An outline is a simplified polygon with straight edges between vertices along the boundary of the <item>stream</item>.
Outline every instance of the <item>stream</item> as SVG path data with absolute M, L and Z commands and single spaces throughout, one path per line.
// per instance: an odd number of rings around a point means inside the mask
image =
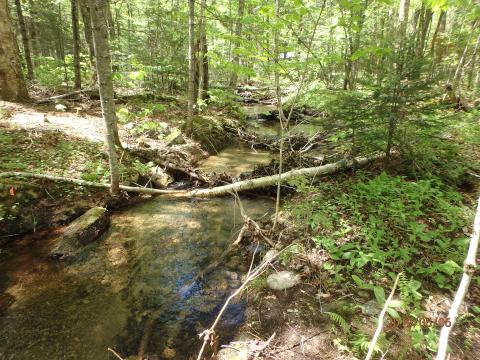
M 188 359 L 197 352 L 200 345 L 197 334 L 209 327 L 229 294 L 241 284 L 241 276 L 248 271 L 248 262 L 255 250 L 250 248 L 249 253 L 231 254 L 217 267 L 199 281 L 192 280 L 213 261 L 217 260 L 236 235 L 242 224 L 239 208 L 230 197 L 205 201 L 178 200 L 162 196 L 142 202 L 123 211 L 111 212 L 111 227 L 99 240 L 85 247 L 80 255 L 66 263 L 49 259 L 48 254 L 57 237 L 54 230 L 29 235 L 16 240 L 0 250 L 0 359 L 43 360 L 65 359 L 98 360 L 115 358 L 107 349 L 112 348 L 126 359 L 136 359 L 144 333 L 150 333 L 144 349 L 151 359 Z M 234 176 L 253 170 L 254 165 L 267 163 L 272 156 L 267 152 L 253 150 L 246 146 L 235 144 L 201 162 L 198 166 L 206 171 L 226 172 Z M 244 303 L 239 301 L 229 306 L 217 329 L 217 334 L 225 334 L 219 341 L 224 344 L 235 335 L 235 331 L 244 319 Z M 251 218 L 270 216 L 273 205 L 272 199 L 242 199 L 243 205 Z M 276 135 L 279 130 L 275 122 L 250 121 L 250 125 L 265 133 Z M 253 115 L 272 110 L 272 106 L 246 107 Z
M 200 281 L 191 282 L 212 261 L 217 260 L 235 236 L 242 224 L 239 208 L 230 197 L 201 201 L 171 199 L 161 196 L 139 203 L 124 211 L 112 212 L 110 228 L 99 240 L 85 247 L 79 256 L 67 263 L 51 260 L 46 256 L 54 243 L 56 235 L 51 231 L 29 235 L 15 241 L 0 250 L 0 359 L 53 359 L 83 359 L 88 360 L 116 359 L 106 348 L 112 348 L 124 357 L 135 359 L 148 321 L 152 320 L 151 334 L 145 352 L 151 355 L 150 359 L 187 359 L 198 351 L 199 343 L 197 334 L 209 327 L 229 294 L 241 284 L 241 276 L 248 271 L 248 262 L 255 249 L 251 248 L 249 253 L 231 254 L 217 267 Z M 249 155 L 247 148 L 227 149 L 203 164 L 207 168 L 239 157 L 241 169 L 229 168 L 229 170 L 242 172 L 266 157 L 255 152 Z M 233 337 L 236 329 L 244 320 L 244 303 L 240 301 L 230 305 L 218 328 L 222 343 Z M 243 206 L 251 217 L 269 216 L 272 206 L 271 199 L 242 199 Z

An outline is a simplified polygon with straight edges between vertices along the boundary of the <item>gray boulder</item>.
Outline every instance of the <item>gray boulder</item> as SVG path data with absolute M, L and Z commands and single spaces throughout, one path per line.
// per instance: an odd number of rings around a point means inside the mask
M 267 279 L 267 283 L 269 287 L 274 290 L 284 290 L 292 287 L 298 284 L 301 279 L 300 275 L 290 271 L 280 271 L 280 272 L 269 275 Z

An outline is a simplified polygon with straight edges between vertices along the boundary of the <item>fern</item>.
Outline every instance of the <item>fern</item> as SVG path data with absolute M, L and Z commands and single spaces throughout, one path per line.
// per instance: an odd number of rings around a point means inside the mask
M 371 340 L 366 334 L 362 332 L 359 332 L 354 335 L 352 341 L 351 339 L 350 343 L 352 346 L 354 353 L 359 354 L 361 354 L 367 352 L 370 345 Z M 381 351 L 381 350 L 378 344 L 379 343 L 376 343 L 374 349 L 374 353 L 382 352 Z
M 350 332 L 350 324 L 340 315 L 336 313 L 332 312 L 325 312 L 329 317 L 331 321 L 338 325 L 346 335 L 347 334 Z

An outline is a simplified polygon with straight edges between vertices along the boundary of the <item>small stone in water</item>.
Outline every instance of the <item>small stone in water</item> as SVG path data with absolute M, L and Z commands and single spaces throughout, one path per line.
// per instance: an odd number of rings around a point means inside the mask
M 267 283 L 270 288 L 274 290 L 282 290 L 290 288 L 296 285 L 300 282 L 300 275 L 294 273 L 289 271 L 282 271 L 277 273 L 269 275 L 267 279 Z

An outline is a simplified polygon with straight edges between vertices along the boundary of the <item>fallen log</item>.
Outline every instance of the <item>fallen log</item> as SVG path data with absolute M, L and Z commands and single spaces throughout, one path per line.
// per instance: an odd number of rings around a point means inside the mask
M 343 160 L 337 162 L 316 167 L 297 169 L 282 173 L 280 181 L 283 183 L 290 179 L 299 176 L 313 177 L 333 174 L 346 169 L 363 166 L 371 162 L 385 158 L 385 153 L 377 153 L 366 157 L 358 157 L 353 159 Z M 202 189 L 189 191 L 192 197 L 213 197 L 231 193 L 244 191 L 276 185 L 279 179 L 279 175 L 273 175 L 264 177 L 242 181 L 209 189 Z
M 157 189 L 135 187 L 120 185 L 120 189 L 128 192 L 148 194 L 152 195 L 169 194 L 178 197 L 183 197 L 187 198 L 194 197 L 199 197 L 208 198 L 213 197 L 266 187 L 274 186 L 278 183 L 279 175 L 269 176 L 241 181 L 227 185 L 206 189 L 199 189 L 188 191 L 181 190 Z M 280 175 L 280 179 L 281 183 L 298 176 L 314 177 L 333 174 L 344 170 L 363 166 L 374 161 L 384 159 L 385 153 L 377 153 L 364 157 L 358 157 L 351 159 L 346 159 L 333 163 L 320 166 L 291 170 Z M 0 174 L 0 179 L 5 178 L 20 177 L 63 182 L 77 185 L 100 188 L 110 188 L 110 184 L 106 183 L 98 183 L 82 180 L 49 175 L 39 174 L 24 172 L 5 172 Z
M 55 96 L 39 100 L 36 101 L 36 104 L 42 104 L 52 102 L 57 100 L 66 99 L 77 96 L 77 95 L 84 94 L 88 95 L 90 97 L 99 96 L 98 89 L 82 89 L 84 90 L 79 90 L 68 93 Z
M 110 223 L 109 215 L 106 208 L 99 207 L 93 207 L 81 216 L 76 219 L 69 225 L 60 239 L 50 252 L 50 256 L 54 258 L 63 259 L 74 256 L 78 253 L 88 244 L 98 239 L 103 232 L 109 227 Z
M 189 169 L 187 168 L 183 168 L 167 160 L 161 159 L 158 155 L 153 154 L 153 156 L 148 154 L 148 149 L 136 148 L 128 148 L 127 151 L 136 156 L 140 157 L 145 160 L 154 162 L 155 164 L 167 169 L 171 171 L 176 171 L 184 174 L 205 184 L 211 184 L 208 178 L 207 178 L 201 173 L 196 170 Z
M 19 178 L 19 177 L 61 182 L 88 187 L 101 188 L 109 189 L 111 185 L 108 183 L 99 183 L 78 179 L 68 178 L 57 176 L 24 172 L 5 172 L 0 174 L 0 178 Z M 186 193 L 185 191 L 179 190 L 165 190 L 148 188 L 136 187 L 120 185 L 120 189 L 124 191 L 136 193 L 151 194 L 149 195 L 167 194 Z

